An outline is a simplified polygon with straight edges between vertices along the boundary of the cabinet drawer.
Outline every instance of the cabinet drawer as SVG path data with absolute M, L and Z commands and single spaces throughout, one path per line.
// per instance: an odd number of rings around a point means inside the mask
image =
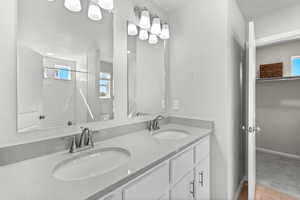
M 171 160 L 170 165 L 171 163 L 171 170 L 170 168 L 171 174 L 171 181 L 173 184 L 176 183 L 193 168 L 194 164 L 193 162 L 194 160 L 194 154 L 193 149 L 189 149 L 191 150 L 188 150 Z
M 202 139 L 195 147 L 195 163 L 197 164 L 207 157 L 207 156 L 209 153 L 209 141 L 210 143 L 209 137 L 206 137 Z
M 122 200 L 139 200 L 143 199 L 152 200 L 157 200 L 165 193 L 169 186 L 169 166 L 166 162 L 153 170 L 128 186 L 123 190 L 123 195 L 124 199 Z

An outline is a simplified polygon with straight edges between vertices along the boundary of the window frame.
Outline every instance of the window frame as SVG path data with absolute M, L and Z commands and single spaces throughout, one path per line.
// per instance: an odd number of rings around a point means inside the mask
M 55 70 L 54 79 L 56 80 L 67 81 L 71 81 L 72 79 L 72 68 L 70 66 L 62 65 L 55 64 L 54 66 Z M 58 74 L 60 70 L 68 72 L 68 78 L 64 79 L 66 78 L 60 78 L 58 75 Z
M 99 98 L 102 99 L 111 99 L 112 97 L 111 91 L 112 85 L 112 73 L 106 72 L 100 72 L 99 75 L 99 80 L 98 84 L 99 88 Z M 107 89 L 108 91 L 106 96 L 101 96 L 101 87 L 107 87 Z M 103 73 L 104 74 L 109 74 L 109 77 L 111 78 L 101 78 L 101 74 Z M 104 80 L 108 82 L 108 84 L 101 84 L 101 81 Z
M 295 59 L 299 59 L 300 61 L 300 55 L 296 56 L 292 56 L 291 59 L 291 76 L 296 76 L 300 76 L 300 74 L 296 75 L 294 75 L 293 71 L 294 73 L 294 65 L 293 64 Z

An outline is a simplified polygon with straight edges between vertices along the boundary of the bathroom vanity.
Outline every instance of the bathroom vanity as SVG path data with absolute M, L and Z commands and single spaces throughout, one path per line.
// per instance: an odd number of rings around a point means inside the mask
M 209 199 L 210 192 L 209 185 L 209 136 L 212 131 L 211 129 L 207 129 L 171 123 L 161 126 L 160 130 L 152 132 L 146 130 L 142 130 L 118 137 L 113 138 L 95 143 L 95 147 L 89 150 L 73 154 L 65 151 L 36 158 L 0 167 L 0 176 L 1 198 L 6 199 L 31 199 L 29 200 L 50 199 L 79 200 L 84 199 L 107 200 L 123 200 L 146 199 L 164 200 L 189 199 Z
M 100 200 L 123 200 L 146 199 L 169 200 L 183 199 L 188 200 L 199 199 L 210 199 L 209 178 L 209 135 L 195 144 L 179 152 L 169 159 L 154 167 L 129 183 L 126 184 L 120 188 Z

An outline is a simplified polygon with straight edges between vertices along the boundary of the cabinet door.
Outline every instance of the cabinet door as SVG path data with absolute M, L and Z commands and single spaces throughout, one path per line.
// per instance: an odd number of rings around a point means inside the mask
M 195 196 L 196 200 L 209 200 L 210 198 L 210 185 L 209 178 L 210 180 L 209 163 L 209 156 L 206 158 L 196 167 L 195 172 Z
M 166 192 L 166 193 L 159 198 L 159 200 L 169 200 L 169 191 Z
M 156 200 L 160 199 L 169 187 L 169 167 L 168 163 L 165 163 L 154 169 L 149 173 L 145 175 L 144 175 L 123 189 L 123 196 L 124 200 Z
M 194 198 L 194 176 L 192 170 L 171 189 L 171 200 L 193 200 Z

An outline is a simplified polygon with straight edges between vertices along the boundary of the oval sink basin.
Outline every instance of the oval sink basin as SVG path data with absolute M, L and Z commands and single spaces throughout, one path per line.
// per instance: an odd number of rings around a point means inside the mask
M 74 157 L 70 159 L 65 160 L 60 163 L 54 168 L 53 175 L 57 179 L 65 181 L 73 181 L 86 179 L 105 174 L 114 170 L 118 168 L 127 162 L 130 158 L 130 152 L 124 149 L 120 148 L 104 148 L 97 150 L 93 151 L 80 155 Z
M 162 140 L 180 140 L 185 138 L 189 136 L 189 133 L 185 131 L 179 130 L 163 130 L 161 131 L 155 132 L 153 135 L 154 138 Z

